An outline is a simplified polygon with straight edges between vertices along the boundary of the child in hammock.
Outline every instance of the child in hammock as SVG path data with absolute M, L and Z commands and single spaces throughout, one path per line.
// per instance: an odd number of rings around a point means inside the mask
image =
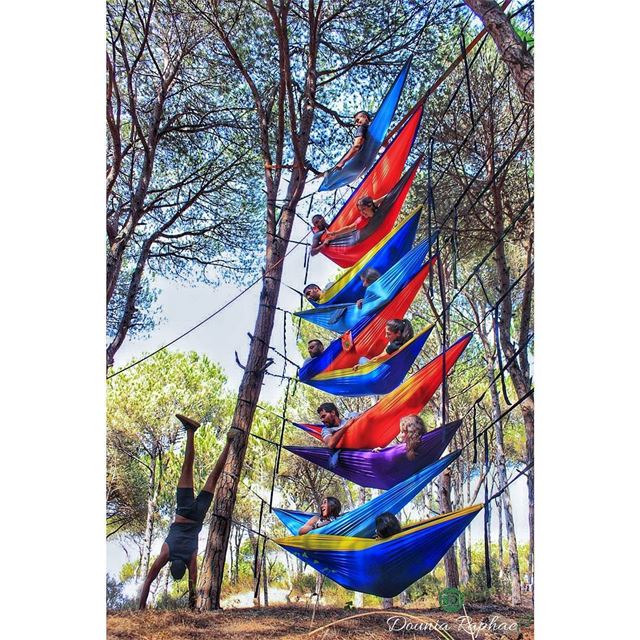
M 374 362 L 384 360 L 390 355 L 395 352 L 407 342 L 413 338 L 414 334 L 412 326 L 410 321 L 406 319 L 392 319 L 387 322 L 385 328 L 385 338 L 389 341 L 381 353 L 369 359 L 363 357 L 352 369 L 357 370 L 360 366 L 369 362 Z
M 360 152 L 368 135 L 368 128 L 371 122 L 371 115 L 366 111 L 360 111 L 355 114 L 354 119 L 355 124 L 357 127 L 355 135 L 355 139 L 352 146 L 336 165 L 334 169 L 342 169 L 346 163 Z
M 326 496 L 322 501 L 319 515 L 311 517 L 298 531 L 298 535 L 303 535 L 312 530 L 318 529 L 328 524 L 333 521 L 339 516 L 341 509 L 341 504 L 339 500 L 332 496 Z

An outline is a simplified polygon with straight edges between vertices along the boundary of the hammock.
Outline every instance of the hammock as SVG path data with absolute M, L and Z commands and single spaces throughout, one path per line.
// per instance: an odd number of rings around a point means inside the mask
M 419 414 L 440 385 L 444 375 L 448 374 L 472 338 L 472 332 L 465 335 L 413 375 L 406 380 L 401 385 L 359 416 L 347 427 L 342 430 L 342 436 L 334 448 L 347 449 L 366 449 L 386 446 L 399 434 L 399 421 L 403 416 Z M 302 423 L 293 423 L 294 425 L 320 440 L 323 425 Z
M 366 289 L 361 308 L 357 307 L 355 303 L 346 303 L 319 307 L 297 312 L 293 314 L 327 329 L 340 333 L 347 331 L 356 325 L 358 321 L 380 308 L 392 299 L 421 269 L 425 269 L 425 277 L 432 263 L 436 261 L 436 256 L 423 266 L 423 262 L 437 236 L 435 233 L 431 238 L 418 244 L 383 275 Z
M 408 527 L 392 537 L 384 539 L 372 539 L 310 533 L 306 535 L 282 538 L 274 540 L 277 544 L 337 583 L 347 589 L 389 598 L 397 595 L 427 573 L 432 570 L 481 509 L 483 505 L 474 505 L 457 511 L 440 515 Z
M 400 224 L 392 230 L 355 264 L 344 272 L 330 286 L 326 288 L 318 302 L 308 301 L 315 307 L 354 302 L 363 297 L 367 289 L 363 286 L 360 276 L 367 268 L 373 268 L 382 274 L 386 272 L 410 250 L 414 242 L 420 217 L 421 207 L 419 207 Z
M 334 190 L 350 183 L 371 165 L 385 137 L 391 121 L 393 117 L 408 74 L 411 63 L 411 56 L 403 66 L 393 84 L 388 91 L 372 121 L 368 128 L 367 136 L 359 152 L 345 164 L 342 169 L 333 168 L 326 175 L 318 190 L 323 191 Z
M 352 194 L 331 222 L 328 229 L 335 231 L 355 222 L 360 214 L 357 203 L 362 196 L 369 196 L 376 200 L 385 196 L 375 216 L 363 229 L 335 239 L 328 246 L 321 248 L 321 253 L 342 267 L 351 266 L 392 228 L 417 172 L 422 156 L 417 159 L 409 170 L 401 177 L 403 169 L 414 141 L 423 111 L 421 107 L 405 125 L 368 174 Z
M 335 262 L 340 266 L 350 266 L 354 260 L 369 248 L 381 237 L 391 229 L 401 210 L 407 195 L 410 189 L 423 157 L 420 156 L 392 189 L 381 201 L 373 217 L 364 228 L 354 230 L 343 236 L 333 239 L 328 246 L 321 249 L 321 253 Z M 359 214 L 359 209 L 355 211 Z
M 298 370 L 298 376 L 301 381 L 306 382 L 324 371 L 352 368 L 357 363 L 361 357 L 372 357 L 380 353 L 386 344 L 385 331 L 386 322 L 395 318 L 399 319 L 403 318 L 419 291 L 428 271 L 423 268 L 417 273 L 397 295 L 379 310 L 364 317 L 346 335 L 332 341 L 318 357 L 312 359 Z M 344 345 L 343 338 L 351 343 L 348 349 Z
M 304 383 L 333 395 L 350 396 L 384 395 L 394 390 L 403 380 L 422 349 L 434 326 L 430 325 L 418 333 L 410 340 L 382 361 L 371 362 L 361 365 L 355 372 L 352 368 L 342 369 L 336 369 L 322 373 L 308 380 L 303 380 Z
M 375 536 L 375 518 L 381 514 L 387 512 L 398 514 L 425 486 L 451 464 L 461 454 L 461 450 L 457 450 L 416 473 L 402 482 L 377 497 L 370 500 L 360 507 L 341 515 L 333 521 L 319 529 L 313 531 L 318 534 L 327 535 L 369 537 Z M 292 534 L 297 535 L 300 528 L 313 516 L 317 514 L 298 511 L 273 508 L 274 512 Z
M 389 489 L 415 473 L 426 465 L 434 462 L 441 456 L 463 421 L 457 420 L 424 434 L 416 451 L 416 458 L 410 461 L 406 456 L 406 445 L 402 443 L 388 447 L 379 452 L 366 449 L 344 449 L 340 451 L 337 463 L 333 464 L 332 459 L 336 452 L 325 447 L 313 447 L 285 446 L 284 448 L 298 456 L 361 486 L 379 489 Z

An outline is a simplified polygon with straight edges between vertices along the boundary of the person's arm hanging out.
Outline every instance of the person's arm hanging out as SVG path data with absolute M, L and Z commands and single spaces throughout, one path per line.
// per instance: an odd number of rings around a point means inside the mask
M 169 561 L 169 547 L 165 542 L 162 546 L 161 551 L 151 567 L 144 581 L 140 594 L 139 609 L 143 611 L 146 607 L 146 604 L 151 585 L 157 577 L 162 569 Z
M 189 577 L 188 576 L 189 598 L 189 609 L 195 609 L 197 592 L 196 590 L 197 580 L 197 554 L 194 554 L 192 557 L 188 567 Z

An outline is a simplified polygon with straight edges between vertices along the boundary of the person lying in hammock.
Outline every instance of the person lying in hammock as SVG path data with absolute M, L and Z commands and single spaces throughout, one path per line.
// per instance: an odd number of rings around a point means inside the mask
M 356 128 L 355 139 L 352 146 L 348 151 L 335 166 L 335 169 L 342 169 L 349 160 L 358 154 L 363 146 L 368 135 L 368 128 L 371 123 L 371 117 L 369 113 L 365 111 L 358 111 L 354 117 L 354 121 Z
M 318 529 L 328 524 L 336 519 L 339 515 L 341 511 L 341 504 L 339 500 L 332 496 L 326 496 L 322 501 L 320 509 L 320 514 L 316 516 L 312 516 L 298 531 L 298 535 L 303 535 L 313 530 Z
M 392 319 L 387 322 L 385 328 L 385 338 L 388 342 L 381 353 L 369 359 L 362 357 L 357 364 L 352 367 L 355 372 L 363 364 L 385 360 L 392 354 L 398 350 L 406 343 L 413 338 L 414 334 L 413 328 L 410 321 L 406 319 Z
M 353 420 L 359 416 L 359 413 L 353 412 L 349 412 L 341 419 L 339 411 L 334 403 L 328 402 L 322 404 L 317 408 L 317 412 L 323 425 L 324 425 L 321 434 L 322 439 L 326 446 L 334 449 L 341 436 L 341 431 L 350 424 Z
M 304 287 L 303 294 L 306 299 L 318 303 L 321 299 L 324 291 L 330 287 L 332 283 L 328 283 L 324 289 L 321 289 L 316 283 L 310 283 Z M 359 275 L 363 286 L 365 289 L 376 281 L 381 276 L 380 272 L 373 268 L 367 268 Z M 359 309 L 362 306 L 363 300 L 358 300 L 356 303 Z
M 201 424 L 181 414 L 175 415 L 181 421 L 187 433 L 187 439 L 185 455 L 177 487 L 177 504 L 175 518 L 169 529 L 169 533 L 162 546 L 160 553 L 148 572 L 141 591 L 139 609 L 145 609 L 151 584 L 156 578 L 163 567 L 169 562 L 171 574 L 175 581 L 181 579 L 188 567 L 189 573 L 189 607 L 194 608 L 196 591 L 198 534 L 202 528 L 205 516 L 212 502 L 215 486 L 225 464 L 231 441 L 231 430 L 228 434 L 224 448 L 198 496 L 194 497 L 193 465 L 195 456 L 194 434 Z M 230 429 L 240 431 L 235 426 Z
M 307 350 L 308 348 L 309 357 L 304 360 L 303 365 L 304 366 L 308 364 L 315 358 L 319 357 L 324 351 L 324 344 L 320 340 L 316 339 L 312 339 L 308 341 Z
M 310 252 L 311 256 L 317 255 L 323 247 L 329 244 L 329 238 L 322 239 L 329 226 L 324 216 L 317 214 L 311 218 L 312 226 L 312 232 L 313 232 Z
M 325 235 L 325 240 L 323 246 L 338 238 L 348 235 L 354 231 L 363 229 L 368 225 L 378 212 L 380 203 L 384 198 L 384 196 L 375 200 L 369 196 L 364 196 L 358 200 L 357 205 L 360 214 L 352 224 L 343 227 L 334 231 L 327 231 Z
M 409 415 L 402 418 L 399 423 L 399 433 L 398 438 L 400 442 L 406 445 L 405 456 L 410 460 L 415 460 L 417 456 L 417 450 L 420 445 L 422 436 L 426 434 L 427 430 L 424 421 L 417 415 Z M 382 447 L 377 447 L 372 450 L 378 452 L 382 450 Z
M 384 512 L 377 517 L 375 521 L 376 531 L 375 537 L 379 539 L 388 538 L 400 532 L 401 530 L 401 526 L 396 516 L 390 512 Z

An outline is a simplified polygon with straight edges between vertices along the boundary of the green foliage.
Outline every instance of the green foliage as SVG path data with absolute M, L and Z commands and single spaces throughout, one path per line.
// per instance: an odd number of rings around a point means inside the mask
M 225 389 L 226 379 L 219 366 L 206 357 L 191 353 L 163 351 L 132 369 L 109 380 L 107 390 L 107 530 L 142 535 L 149 505 L 149 496 L 153 494 L 157 516 L 171 517 L 175 499 L 175 487 L 182 462 L 181 441 L 184 432 L 174 413 L 182 413 L 201 419 L 206 417 L 207 421 L 196 433 L 196 460 L 194 472 L 196 482 L 203 483 L 221 449 L 222 429 L 229 423 L 232 409 L 232 399 Z
M 123 590 L 123 584 L 114 579 L 108 574 L 106 574 L 106 607 L 108 611 L 116 610 L 135 609 L 137 604 L 135 598 L 130 598 L 124 595 Z

